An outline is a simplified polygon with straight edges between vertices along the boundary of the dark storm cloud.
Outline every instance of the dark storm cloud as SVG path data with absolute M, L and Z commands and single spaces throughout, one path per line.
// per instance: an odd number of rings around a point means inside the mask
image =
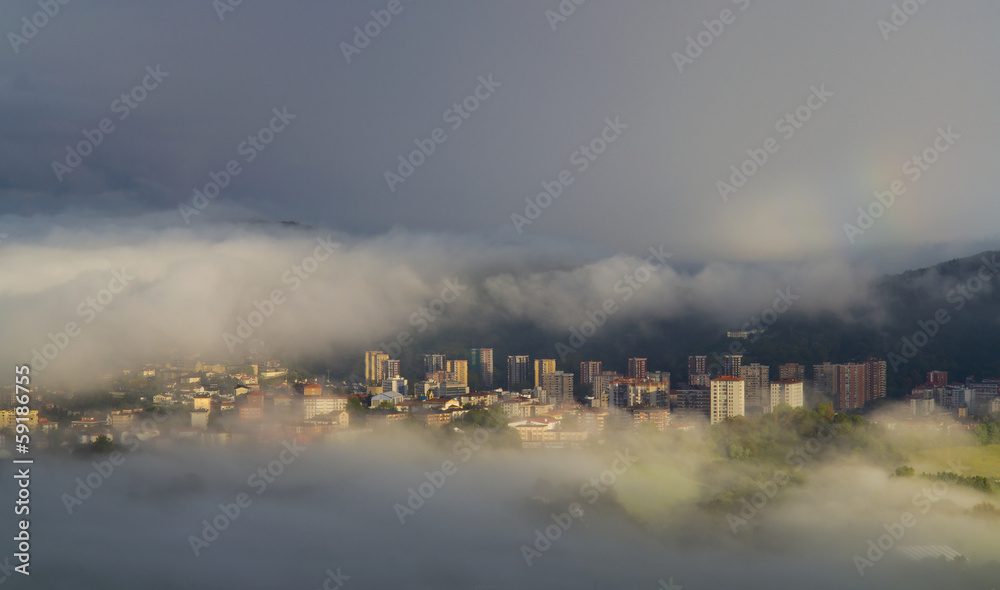
M 0 102 L 6 115 L 0 125 L 0 202 L 8 213 L 56 212 L 74 204 L 119 211 L 175 208 L 234 159 L 242 169 L 220 196 L 274 219 L 315 220 L 350 232 L 379 233 L 398 223 L 416 231 L 515 231 L 511 218 L 565 169 L 577 178 L 528 230 L 534 234 L 587 241 L 611 250 L 635 251 L 661 242 L 683 259 L 784 259 L 839 249 L 857 253 L 922 243 L 995 238 L 995 168 L 991 161 L 997 78 L 982 74 L 996 68 L 995 14 L 988 2 L 922 6 L 896 31 L 880 32 L 878 20 L 892 20 L 892 6 L 854 1 L 825 6 L 761 0 L 688 4 L 639 1 L 622 4 L 585 3 L 553 27 L 545 14 L 560 4 L 518 2 L 486 7 L 456 2 L 425 4 L 403 1 L 388 21 L 386 2 L 242 4 L 220 17 L 210 1 L 135 5 L 110 0 L 66 4 L 25 44 L 0 51 Z M 842 229 L 898 178 L 908 183 L 906 194 L 853 246 Z M 962 138 L 916 181 L 904 174 L 903 166 L 949 124 Z M 779 149 L 724 203 L 716 186 L 771 137 Z M 52 168 L 107 117 L 115 128 L 61 183 Z M 439 128 L 448 137 L 392 192 L 384 176 Z M 578 152 L 599 135 L 606 118 L 619 117 L 631 127 L 583 173 Z M 268 126 L 273 108 L 285 108 L 297 118 L 249 161 L 239 146 Z M 20 34 L 23 20 L 40 10 L 36 2 L 19 0 L 0 7 L 0 31 Z M 170 73 L 127 114 L 113 104 L 142 83 L 148 66 Z M 815 86 L 833 94 L 805 122 L 778 123 L 807 103 Z M 473 100 L 482 78 L 499 83 L 486 100 Z M 679 72 L 676 54 L 697 56 Z M 345 59 L 344 43 L 365 46 Z M 723 9 L 733 13 L 719 30 Z

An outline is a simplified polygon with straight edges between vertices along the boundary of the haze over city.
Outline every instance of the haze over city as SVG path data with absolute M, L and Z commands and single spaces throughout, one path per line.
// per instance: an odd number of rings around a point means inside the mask
M 1000 14 L 990 2 L 722 0 L 701 2 L 551 0 L 486 4 L 381 0 L 285 5 L 219 0 L 140 4 L 109 0 L 9 0 L 0 11 L 0 394 L 0 523 L 7 536 L 0 559 L 0 584 L 39 588 L 152 587 L 498 588 L 951 587 L 992 589 L 1000 577 L 1000 352 L 997 115 Z

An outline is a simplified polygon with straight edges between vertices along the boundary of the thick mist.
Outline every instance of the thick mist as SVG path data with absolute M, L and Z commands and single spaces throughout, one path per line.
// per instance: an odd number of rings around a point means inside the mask
M 118 369 L 148 362 L 184 359 L 195 353 L 207 359 L 240 359 L 251 353 L 280 355 L 288 360 L 312 360 L 354 354 L 406 331 L 414 338 L 447 327 L 523 320 L 559 336 L 588 318 L 585 313 L 613 303 L 608 325 L 702 314 L 737 327 L 784 294 L 792 313 L 837 313 L 846 321 L 880 315 L 869 288 L 877 273 L 833 257 L 806 262 L 763 265 L 715 263 L 693 267 L 677 264 L 662 244 L 650 244 L 648 250 L 610 255 L 570 249 L 569 245 L 543 241 L 507 241 L 463 235 L 431 235 L 395 230 L 385 235 L 361 237 L 297 225 L 200 221 L 186 227 L 168 213 L 112 218 L 92 214 L 46 218 L 0 217 L 0 231 L 7 236 L 0 245 L 0 322 L 7 336 L 0 343 L 0 357 L 33 364 L 38 382 L 80 384 Z
M 103 457 L 40 456 L 33 468 L 33 587 L 64 588 L 147 587 L 321 588 L 329 573 L 350 577 L 345 588 L 660 588 L 660 580 L 686 588 L 990 588 L 1000 574 L 1000 521 L 969 517 L 970 508 L 987 497 L 952 485 L 935 492 L 927 480 L 892 478 L 883 466 L 820 449 L 804 463 L 785 466 L 797 481 L 780 485 L 744 523 L 732 526 L 725 511 L 704 508 L 704 499 L 747 474 L 753 467 L 715 458 L 700 433 L 610 438 L 602 449 L 568 452 L 529 452 L 494 449 L 489 431 L 470 431 L 448 438 L 397 429 L 328 444 L 283 442 L 252 448 L 240 444 L 208 451 L 148 441 L 102 478 L 94 476 Z M 854 561 L 905 512 L 913 513 L 916 523 L 860 576 Z M 913 562 L 898 547 L 946 544 L 967 556 L 968 563 Z M 66 500 L 86 478 L 102 482 L 80 503 Z M 209 544 L 193 548 L 191 538 L 205 533 L 207 520 L 223 527 Z M 235 504 L 241 493 L 250 499 L 227 524 L 220 505 Z M 922 513 L 921 493 L 935 498 Z M 271 468 L 270 483 L 255 473 Z M 548 528 L 549 546 L 537 540 Z M 422 493 L 422 506 L 410 499 Z M 5 531 L 12 517 L 3 513 Z

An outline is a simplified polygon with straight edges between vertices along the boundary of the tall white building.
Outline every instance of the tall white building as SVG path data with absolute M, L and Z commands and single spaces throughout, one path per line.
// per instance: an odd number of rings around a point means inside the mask
M 710 397 L 710 424 L 716 424 L 728 418 L 739 416 L 745 416 L 745 381 L 739 377 L 724 376 L 711 380 Z
M 770 383 L 770 404 L 765 406 L 765 412 L 770 413 L 778 405 L 784 403 L 789 405 L 794 408 L 804 406 L 803 393 L 803 381 L 796 379 L 781 379 Z

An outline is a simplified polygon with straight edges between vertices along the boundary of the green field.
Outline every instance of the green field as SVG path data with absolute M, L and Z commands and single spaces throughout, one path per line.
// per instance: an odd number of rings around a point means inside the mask
M 955 468 L 949 466 L 949 462 L 956 462 L 969 470 L 962 475 L 981 475 L 990 478 L 1000 478 L 1000 445 L 988 445 L 986 446 L 954 446 L 931 448 L 913 452 L 910 457 L 910 461 L 918 474 L 923 472 L 934 473 L 941 471 L 955 471 Z

